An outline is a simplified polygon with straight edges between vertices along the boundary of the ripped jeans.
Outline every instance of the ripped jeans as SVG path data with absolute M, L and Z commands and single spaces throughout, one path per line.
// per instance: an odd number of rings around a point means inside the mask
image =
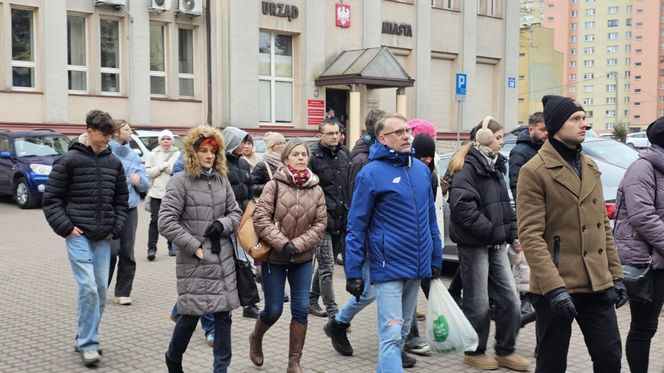
M 420 279 L 415 280 L 401 280 L 378 283 L 374 284 L 376 295 L 377 317 L 379 344 L 378 360 L 376 367 L 376 373 L 403 372 L 401 357 L 401 351 L 406 337 L 409 333 L 417 302 L 417 298 L 420 286 Z

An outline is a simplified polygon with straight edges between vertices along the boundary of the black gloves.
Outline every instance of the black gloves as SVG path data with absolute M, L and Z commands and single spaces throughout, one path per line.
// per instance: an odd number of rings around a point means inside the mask
M 219 254 L 221 250 L 221 246 L 220 241 L 223 230 L 222 224 L 218 221 L 214 220 L 205 230 L 204 236 L 209 238 L 211 241 L 211 251 L 215 254 Z
M 204 236 L 209 238 L 213 241 L 217 241 L 221 239 L 223 231 L 223 227 L 221 223 L 219 221 L 215 220 L 207 227 L 205 231 Z
M 295 247 L 291 242 L 289 242 L 283 247 L 282 252 L 282 254 L 286 256 L 289 259 L 291 259 L 299 254 L 299 253 Z
M 556 313 L 568 319 L 573 320 L 577 313 L 575 306 L 571 297 L 564 287 L 562 287 L 551 291 L 545 295 L 545 296 L 549 303 L 552 310 Z
M 628 299 L 627 290 L 625 285 L 622 279 L 618 279 L 614 281 L 614 289 L 617 295 L 616 303 L 615 304 L 615 308 L 617 309 L 621 307 L 626 303 Z
M 360 278 L 356 278 L 354 279 L 347 279 L 346 282 L 346 291 L 355 296 L 357 302 L 359 302 L 365 286 L 364 281 L 364 280 Z
M 437 279 L 441 277 L 442 268 L 440 267 L 433 267 L 432 265 L 431 270 L 431 279 L 433 280 Z

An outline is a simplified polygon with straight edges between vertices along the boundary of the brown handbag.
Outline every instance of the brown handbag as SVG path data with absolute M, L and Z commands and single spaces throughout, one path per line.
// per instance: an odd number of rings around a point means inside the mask
M 253 222 L 253 215 L 255 208 L 255 204 L 253 200 L 248 202 L 248 204 L 244 212 L 239 225 L 237 233 L 238 241 L 240 245 L 246 252 L 250 256 L 256 261 L 262 262 L 266 262 L 272 249 L 269 245 L 259 238 L 255 230 Z M 275 180 L 274 203 L 272 218 L 273 221 L 276 208 L 276 204 L 279 188 L 279 182 Z

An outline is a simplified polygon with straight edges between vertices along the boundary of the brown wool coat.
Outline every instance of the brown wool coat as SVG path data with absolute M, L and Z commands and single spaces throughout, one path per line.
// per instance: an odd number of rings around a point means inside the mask
M 327 224 L 327 213 L 324 194 L 318 183 L 318 177 L 312 173 L 308 181 L 300 188 L 296 186 L 291 175 L 283 166 L 274 175 L 274 179 L 265 184 L 262 194 L 256 205 L 254 216 L 254 227 L 259 237 L 265 241 L 272 249 L 267 262 L 281 265 L 288 264 L 289 260 L 281 254 L 283 247 L 290 241 L 296 248 L 299 254 L 290 260 L 295 263 L 300 263 L 312 260 L 315 247 L 323 237 Z M 276 211 L 273 204 L 274 203 L 275 182 L 279 183 Z M 272 222 L 273 211 L 276 224 Z
M 599 292 L 613 286 L 613 280 L 623 277 L 621 265 L 615 248 L 610 225 L 606 212 L 598 167 L 592 159 L 581 155 L 582 175 L 581 181 L 573 169 L 554 148 L 551 144 L 547 141 L 535 156 L 521 168 L 517 186 L 516 207 L 518 222 L 519 239 L 531 270 L 530 281 L 530 291 L 539 294 L 545 294 L 557 288 L 564 287 L 571 293 L 582 293 Z M 558 268 L 553 264 L 552 255 L 556 236 L 560 237 L 560 250 Z

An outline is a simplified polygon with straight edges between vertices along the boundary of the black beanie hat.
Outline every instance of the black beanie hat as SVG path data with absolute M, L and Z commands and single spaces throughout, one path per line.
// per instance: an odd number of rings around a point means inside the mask
M 429 135 L 425 133 L 421 133 L 416 135 L 412 143 L 412 146 L 414 150 L 414 154 L 415 158 L 419 158 L 428 156 L 430 157 L 434 157 L 436 149 L 436 145 L 434 139 Z
M 570 98 L 556 95 L 547 95 L 542 98 L 542 101 L 544 108 L 543 112 L 546 126 L 548 132 L 548 136 L 551 137 L 562 127 L 572 114 L 579 111 L 585 111 L 579 103 Z
M 655 144 L 663 148 L 664 148 L 664 117 L 660 117 L 660 118 L 651 123 L 648 127 L 646 131 L 647 137 L 651 144 Z

